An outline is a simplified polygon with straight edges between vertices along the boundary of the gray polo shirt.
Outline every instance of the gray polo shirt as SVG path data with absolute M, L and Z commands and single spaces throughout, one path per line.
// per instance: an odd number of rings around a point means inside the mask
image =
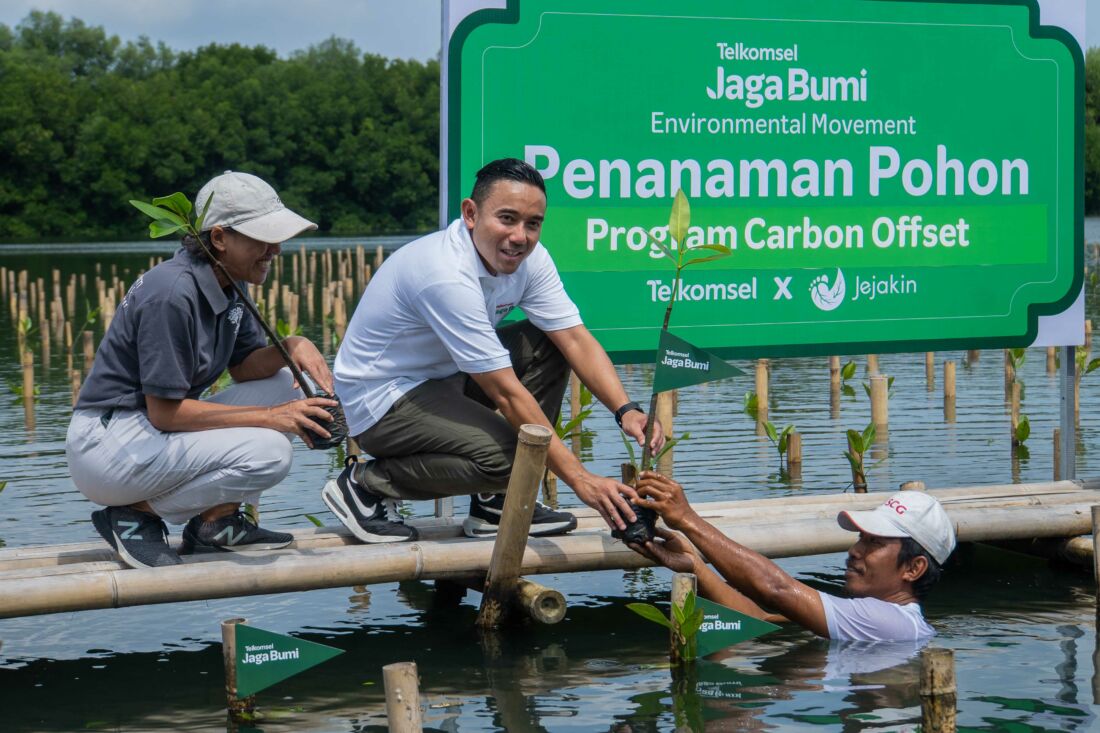
M 198 398 L 229 367 L 241 363 L 251 352 L 267 344 L 260 326 L 232 289 L 224 292 L 217 282 L 211 265 L 180 248 L 172 259 L 154 267 L 136 280 L 119 306 L 107 334 L 98 347 L 92 369 L 82 387 L 76 409 L 146 409 L 145 394 L 168 399 Z

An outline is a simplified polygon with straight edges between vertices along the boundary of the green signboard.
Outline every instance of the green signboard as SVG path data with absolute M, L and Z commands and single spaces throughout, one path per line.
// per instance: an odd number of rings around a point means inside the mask
M 340 649 L 244 625 L 239 623 L 236 627 L 236 655 L 237 695 L 242 698 L 251 695 L 276 683 L 343 653 Z
M 757 619 L 703 598 L 698 598 L 698 605 L 703 611 L 703 621 L 698 634 L 698 655 L 703 657 L 737 643 L 745 641 L 779 629 L 777 625 Z
M 447 46 L 446 209 L 452 219 L 482 163 L 504 156 L 525 158 L 544 174 L 550 203 L 542 236 L 589 328 L 618 359 L 653 355 L 664 308 L 672 296 L 678 298 L 672 328 L 678 335 L 726 357 L 1028 345 L 1035 341 L 1040 317 L 1066 312 L 1081 291 L 1083 62 L 1078 42 L 1063 28 L 1042 26 L 1035 0 L 985 2 L 892 0 L 510 0 L 504 8 L 476 10 L 455 26 Z M 685 246 L 719 242 L 734 249 L 732 256 L 693 270 L 673 294 L 671 271 L 647 236 L 664 239 L 672 196 L 681 187 L 691 199 L 693 225 Z

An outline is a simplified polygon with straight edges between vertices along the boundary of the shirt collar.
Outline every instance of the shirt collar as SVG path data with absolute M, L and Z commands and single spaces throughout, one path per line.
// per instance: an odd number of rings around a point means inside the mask
M 182 248 L 176 255 L 185 259 L 188 267 L 192 272 L 199 290 L 208 302 L 215 314 L 220 314 L 228 308 L 235 296 L 231 299 L 219 284 L 213 269 L 213 265 L 204 258 L 200 258 L 190 254 L 186 249 Z
M 488 279 L 489 282 L 497 282 L 498 276 L 489 272 L 477 251 L 468 228 L 460 217 L 452 225 L 452 231 L 457 238 L 461 246 L 472 258 L 475 265 L 478 278 L 482 280 Z

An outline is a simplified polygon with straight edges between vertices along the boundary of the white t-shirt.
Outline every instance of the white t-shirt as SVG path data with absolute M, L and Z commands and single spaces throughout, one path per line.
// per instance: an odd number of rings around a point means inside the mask
M 897 604 L 873 598 L 846 599 L 819 592 L 824 608 L 830 640 L 882 641 L 904 641 L 929 638 L 935 635 L 935 630 L 924 620 L 919 603 Z
M 513 274 L 490 275 L 478 255 L 466 226 L 460 218 L 445 229 L 401 246 L 375 274 L 356 308 L 336 357 L 334 371 L 336 391 L 345 411 L 351 436 L 360 434 L 378 422 L 400 397 L 428 379 L 442 379 L 460 372 L 475 374 L 508 368 L 512 363 L 494 328 L 514 307 L 521 307 L 530 321 L 543 332 L 567 329 L 582 324 L 577 307 L 566 294 L 551 257 L 540 243 Z

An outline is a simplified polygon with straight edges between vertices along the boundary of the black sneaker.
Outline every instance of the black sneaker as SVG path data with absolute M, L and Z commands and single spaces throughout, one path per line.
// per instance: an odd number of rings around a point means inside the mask
M 353 475 L 357 460 L 356 456 L 348 456 L 345 461 L 345 468 L 336 479 L 327 482 L 321 492 L 324 503 L 359 540 L 365 543 L 387 543 L 416 540 L 419 536 L 416 529 L 405 525 L 399 510 L 399 501 L 377 494 L 355 481 Z
M 184 528 L 179 552 L 184 555 L 198 552 L 271 550 L 284 548 L 294 540 L 290 533 L 277 532 L 261 528 L 238 509 L 235 513 L 209 522 L 203 521 L 200 516 L 193 517 Z
M 505 494 L 476 494 L 471 496 L 470 515 L 463 521 L 463 529 L 466 536 L 471 537 L 496 536 L 503 510 Z M 536 500 L 529 532 L 529 536 L 544 536 L 567 533 L 577 527 L 577 519 L 572 513 L 556 511 Z
M 182 564 L 181 558 L 169 545 L 167 527 L 160 517 L 124 506 L 111 506 L 93 512 L 91 516 L 94 528 L 116 551 L 127 565 L 133 568 L 144 568 L 161 567 Z

